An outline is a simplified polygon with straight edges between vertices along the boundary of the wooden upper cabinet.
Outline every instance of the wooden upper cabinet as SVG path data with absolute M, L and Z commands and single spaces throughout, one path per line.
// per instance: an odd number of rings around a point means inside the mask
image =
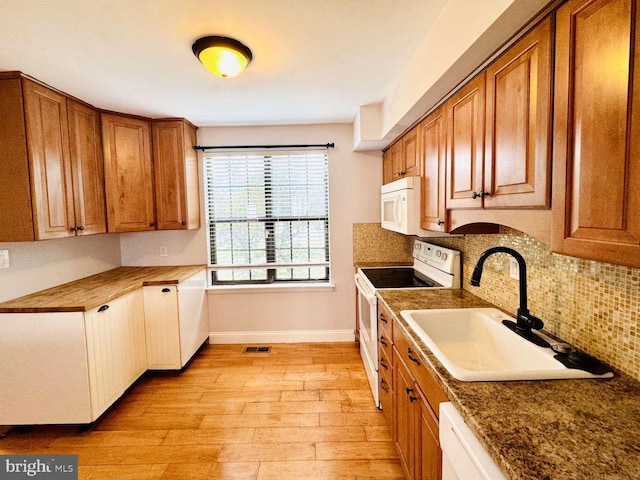
M 160 120 L 152 122 L 153 153 L 155 178 L 157 229 L 194 229 L 200 227 L 200 215 L 198 162 L 196 153 L 193 147 L 196 143 L 196 128 L 185 120 Z
M 421 169 L 419 142 L 419 127 L 418 125 L 404 134 L 402 138 L 402 160 L 401 169 L 399 173 L 399 178 L 406 176 L 416 176 L 420 175 Z
M 151 134 L 149 121 L 129 116 L 102 113 L 101 118 L 102 124 L 108 227 L 108 232 L 129 232 L 155 230 L 155 209 L 153 179 L 153 168 L 151 154 Z
M 488 193 L 484 198 L 484 207 L 536 207 L 549 208 L 551 191 L 550 169 L 551 135 L 551 72 L 553 63 L 552 32 L 552 18 L 548 17 L 510 48 L 486 69 L 486 127 L 484 163 L 484 191 Z
M 570 0 L 557 11 L 554 114 L 554 161 L 552 250 L 560 253 L 618 264 L 640 267 L 640 81 L 635 78 L 640 71 L 640 46 L 639 15 L 635 0 Z
M 103 158 L 99 115 L 96 110 L 88 106 L 72 100 L 67 100 L 70 151 L 75 217 L 74 227 L 77 235 L 97 234 L 106 232 L 106 219 Z
M 482 206 L 483 180 L 484 123 L 485 109 L 485 76 L 483 72 L 472 80 L 446 102 L 444 106 L 447 123 L 447 184 L 447 197 L 446 202 L 447 208 L 478 208 Z
M 422 160 L 422 191 L 421 214 L 421 229 L 442 232 L 446 231 L 447 212 L 445 204 L 446 144 L 446 124 L 442 108 L 435 111 L 422 121 L 419 125 L 420 132 L 418 136 L 420 140 L 420 156 Z
M 383 183 L 388 183 L 396 180 L 403 177 L 400 173 L 404 171 L 403 168 L 404 161 L 403 160 L 403 142 L 401 138 L 394 143 L 384 152 L 383 159 Z
M 23 84 L 28 151 L 29 151 L 35 233 L 35 239 L 45 239 L 65 237 L 73 234 L 74 221 L 73 212 L 73 196 L 70 162 L 66 100 L 65 96 L 27 79 L 23 79 Z

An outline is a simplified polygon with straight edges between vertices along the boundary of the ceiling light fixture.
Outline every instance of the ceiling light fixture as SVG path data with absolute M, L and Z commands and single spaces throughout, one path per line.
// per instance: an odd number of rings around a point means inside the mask
M 252 60 L 252 53 L 250 49 L 239 41 L 231 38 L 219 36 L 207 36 L 196 40 L 192 47 L 193 52 L 205 67 L 214 74 L 220 77 L 227 78 L 235 76 L 242 72 Z

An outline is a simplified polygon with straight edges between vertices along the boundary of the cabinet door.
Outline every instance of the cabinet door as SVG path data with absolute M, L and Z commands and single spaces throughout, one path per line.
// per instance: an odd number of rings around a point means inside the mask
M 438 109 L 426 118 L 419 126 L 420 130 L 422 167 L 422 194 L 421 217 L 421 228 L 434 231 L 447 231 L 447 213 L 445 204 L 446 142 L 446 126 L 442 109 Z
M 108 226 L 108 232 L 125 232 L 155 230 L 155 205 L 153 185 L 153 172 L 150 145 L 151 136 L 149 122 L 140 119 L 110 114 L 101 114 L 102 123 Z
M 400 176 L 416 176 L 420 175 L 420 167 L 419 136 L 420 131 L 418 125 L 416 127 L 404 134 L 402 138 L 402 149 L 403 165 L 402 172 L 405 172 Z
M 640 267 L 640 81 L 634 81 L 640 62 L 640 37 L 638 30 L 638 9 L 632 0 L 570 0 L 557 11 L 554 123 L 554 166 L 552 251 L 589 259 Z
M 402 149 L 402 140 L 398 140 L 390 147 L 389 152 L 391 160 L 392 171 L 391 174 L 391 181 L 396 180 L 402 178 L 404 175 L 404 161 Z
M 34 220 L 36 240 L 65 237 L 73 234 L 72 228 L 74 224 L 72 191 L 69 150 L 66 97 L 34 82 L 24 79 L 23 83 L 29 156 L 30 160 Z
M 484 207 L 550 207 L 551 83 L 552 55 L 552 34 L 551 19 L 547 18 L 486 69 L 486 121 L 484 190 L 490 194 L 484 198 Z
M 383 160 L 382 183 L 385 184 L 390 183 L 393 179 L 393 166 L 392 161 L 393 161 L 391 149 L 387 149 L 383 154 Z
M 104 173 L 102 147 L 99 115 L 94 109 L 72 100 L 67 100 L 71 167 L 73 182 L 74 214 L 75 214 L 74 227 L 77 235 L 97 234 L 106 232 L 106 217 L 104 183 Z
M 485 76 L 483 72 L 472 80 L 448 101 L 445 105 L 447 125 L 447 208 L 482 208 L 483 170 L 484 121 L 485 111 Z
M 441 480 L 442 476 L 442 453 L 439 441 L 439 422 L 437 417 L 424 397 L 419 393 L 418 398 L 420 414 L 419 429 L 419 446 L 417 456 L 417 467 L 420 471 L 417 477 L 423 480 Z
M 91 404 L 93 420 L 103 413 L 146 369 L 146 354 L 142 292 L 138 290 L 85 313 L 85 323 Z
M 181 369 L 180 333 L 178 305 L 178 293 L 175 285 L 171 286 L 143 286 L 145 318 L 146 344 L 148 368 L 153 369 Z
M 418 394 L 412 378 L 403 362 L 394 350 L 394 376 L 394 397 L 396 430 L 394 436 L 401 463 L 408 479 L 412 479 L 416 478 L 415 474 L 416 464 L 416 446 L 418 419 Z
M 197 156 L 193 148 L 195 144 L 195 128 L 183 121 L 154 121 L 152 127 L 156 195 L 157 229 L 186 229 L 199 228 L 200 220 Z

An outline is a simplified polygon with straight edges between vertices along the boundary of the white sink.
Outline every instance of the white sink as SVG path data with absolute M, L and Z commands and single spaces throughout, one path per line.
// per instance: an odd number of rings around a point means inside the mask
M 537 346 L 518 335 L 501 323 L 503 319 L 515 320 L 499 310 L 491 308 L 465 309 L 413 310 L 402 311 L 401 315 L 452 376 L 460 381 L 485 381 L 530 380 L 583 378 L 609 378 L 614 374 L 595 375 L 582 370 L 568 368 L 553 358 L 555 354 L 551 349 Z

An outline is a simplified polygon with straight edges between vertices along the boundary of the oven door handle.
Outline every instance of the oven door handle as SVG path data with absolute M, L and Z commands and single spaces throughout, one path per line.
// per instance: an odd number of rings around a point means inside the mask
M 354 277 L 356 286 L 358 290 L 359 294 L 360 294 L 372 305 L 377 305 L 377 297 L 373 294 L 370 293 L 368 288 L 363 284 L 362 280 L 357 273 Z

